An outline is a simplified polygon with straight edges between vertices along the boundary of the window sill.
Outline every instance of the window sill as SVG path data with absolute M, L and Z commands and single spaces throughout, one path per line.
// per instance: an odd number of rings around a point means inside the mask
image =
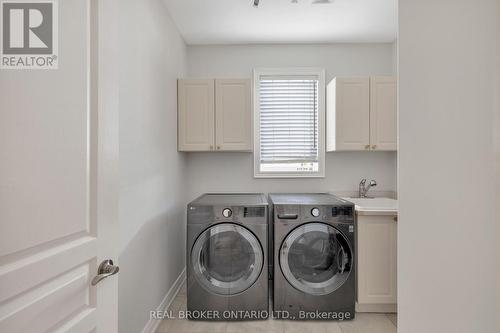
M 259 179 L 259 178 L 268 179 L 272 178 L 281 179 L 285 178 L 292 179 L 313 178 L 325 178 L 325 175 L 321 173 L 309 174 L 271 174 L 268 173 L 264 174 L 254 174 L 254 178 Z

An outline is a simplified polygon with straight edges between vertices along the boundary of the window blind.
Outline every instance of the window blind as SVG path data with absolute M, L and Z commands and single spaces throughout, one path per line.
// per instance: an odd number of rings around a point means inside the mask
M 318 78 L 309 76 L 291 77 L 277 76 L 279 77 L 261 76 L 259 82 L 260 135 L 260 163 L 295 163 L 318 162 L 318 86 L 319 82 Z

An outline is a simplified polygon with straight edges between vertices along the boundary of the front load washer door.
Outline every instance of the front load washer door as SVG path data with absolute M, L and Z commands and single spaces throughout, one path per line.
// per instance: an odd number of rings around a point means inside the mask
M 263 266 L 263 250 L 257 238 L 248 230 L 240 225 L 229 223 L 222 223 L 213 226 L 204 231 L 196 240 L 191 252 L 191 261 L 194 274 L 199 282 L 208 290 L 214 293 L 222 295 L 232 295 L 240 293 L 252 286 L 256 281 L 261 273 Z
M 312 222 L 299 226 L 289 233 L 281 245 L 279 259 L 280 257 L 280 266 L 283 273 L 288 282 L 297 289 L 305 293 L 315 295 L 325 295 L 330 293 L 341 287 L 346 281 L 353 267 L 353 257 L 351 249 L 347 240 L 341 232 L 332 226 L 327 224 L 316 222 Z

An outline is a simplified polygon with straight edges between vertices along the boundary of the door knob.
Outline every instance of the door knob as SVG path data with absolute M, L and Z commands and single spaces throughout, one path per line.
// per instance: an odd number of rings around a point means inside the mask
M 369 149 L 370 147 L 370 145 L 365 145 L 365 149 Z
M 377 147 L 377 145 L 372 145 L 372 149 L 376 149 Z
M 99 265 L 97 275 L 92 279 L 91 284 L 94 286 L 100 282 L 102 280 L 110 276 L 117 274 L 119 271 L 119 267 L 114 265 L 113 266 L 113 261 L 109 259 L 110 260 L 105 260 Z

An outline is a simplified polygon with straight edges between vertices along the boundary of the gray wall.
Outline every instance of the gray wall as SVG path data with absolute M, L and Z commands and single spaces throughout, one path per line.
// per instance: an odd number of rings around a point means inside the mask
M 181 77 L 250 77 L 254 67 L 311 66 L 326 68 L 328 80 L 336 76 L 367 75 L 390 75 L 394 73 L 392 44 L 241 46 L 186 47 L 160 0 L 126 0 L 121 2 L 120 11 L 121 28 L 120 43 L 121 54 L 120 63 L 120 233 L 121 246 L 120 265 L 122 270 L 119 281 L 119 320 L 120 332 L 138 332 L 146 325 L 150 310 L 156 309 L 185 265 L 185 204 L 199 194 L 211 191 L 308 191 L 355 190 L 361 177 L 374 178 L 379 182 L 379 190 L 396 191 L 396 154 L 387 152 L 359 153 L 327 153 L 326 179 L 253 179 L 252 153 L 178 153 L 176 149 L 176 78 Z M 146 263 L 151 271 L 147 276 L 141 275 L 141 269 Z
M 398 330 L 405 333 L 436 332 L 468 333 L 473 332 L 496 333 L 500 326 L 495 325 L 499 314 L 495 298 L 495 291 L 500 278 L 497 274 L 498 254 L 495 242 L 499 242 L 498 218 L 495 214 L 495 176 L 494 169 L 493 130 L 495 103 L 496 66 L 495 49 L 498 37 L 495 33 L 495 0 L 416 1 L 412 0 L 399 0 L 399 55 L 400 93 L 399 130 L 400 135 L 399 168 L 398 275 Z
M 253 153 L 187 153 L 187 165 L 189 198 L 193 198 L 203 192 L 216 191 L 260 191 L 264 192 L 287 191 L 327 191 L 331 190 L 346 191 L 356 190 L 361 178 L 377 179 L 379 185 L 377 190 L 396 191 L 396 152 L 344 152 L 342 153 L 326 153 L 326 179 L 253 179 Z M 189 46 L 187 51 L 188 59 L 188 77 L 241 77 L 252 78 L 252 69 L 260 67 L 325 67 L 328 81 L 337 76 L 391 75 L 395 73 L 393 44 L 336 44 L 334 45 L 256 45 L 234 46 Z
M 497 15 L 496 19 L 497 25 L 497 33 L 496 37 L 497 51 L 497 75 L 496 114 L 496 120 L 494 124 L 494 136 L 496 159 L 496 163 L 495 174 L 497 175 L 496 184 L 496 213 L 495 217 L 497 221 L 500 219 L 500 40 L 500 1 L 497 0 Z M 496 313 L 500 313 L 500 241 L 497 239 L 497 285 L 496 292 L 497 296 Z M 496 235 L 500 235 L 500 224 L 497 222 L 497 229 L 495 233 Z M 497 316 L 497 327 L 500 327 L 500 316 Z
M 186 164 L 185 157 L 177 152 L 176 141 L 176 78 L 184 76 L 186 65 L 186 54 L 185 45 L 172 22 L 161 0 L 121 0 L 120 5 L 120 198 L 120 239 L 119 314 L 119 333 L 136 333 L 142 330 L 149 318 L 149 310 L 155 310 L 184 267 L 185 209 L 186 200 L 184 183 Z

